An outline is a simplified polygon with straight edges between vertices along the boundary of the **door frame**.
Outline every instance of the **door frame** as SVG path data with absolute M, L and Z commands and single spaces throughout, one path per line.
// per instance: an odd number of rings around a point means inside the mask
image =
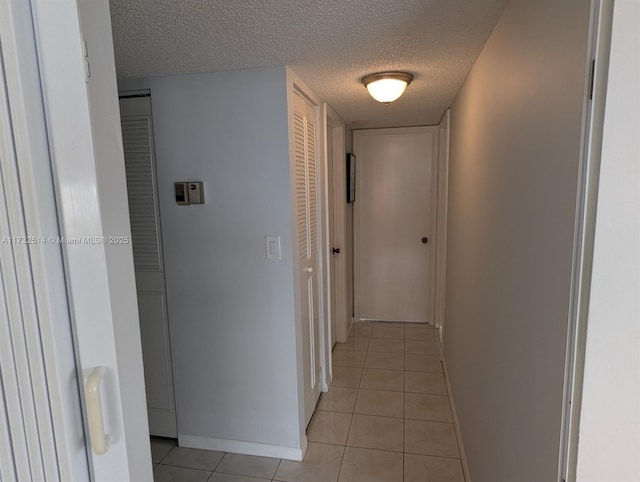
M 448 198 L 449 158 L 450 134 L 450 110 L 448 107 L 438 126 L 438 142 L 437 201 L 436 224 L 437 228 L 435 240 L 436 246 L 436 252 L 434 310 L 434 325 L 439 331 L 440 343 L 444 344 L 445 318 L 446 265 L 447 249 L 447 232 Z
M 360 138 L 372 135 L 425 133 L 429 132 L 433 134 L 432 157 L 431 199 L 431 231 L 429 235 L 430 239 L 437 239 L 437 223 L 438 215 L 443 207 L 438 201 L 438 147 L 439 141 L 438 126 L 417 126 L 409 127 L 354 130 L 353 135 L 354 154 L 358 155 L 358 145 Z M 360 242 L 360 206 L 358 202 L 358 190 L 356 186 L 356 199 L 354 203 L 354 213 L 353 218 L 354 230 L 354 318 L 356 323 L 360 321 L 360 252 L 359 248 Z M 431 251 L 430 267 L 431 287 L 428 294 L 430 298 L 430 319 L 426 323 L 434 326 L 436 273 L 436 246 Z M 357 165 L 362 166 L 362 159 Z M 356 180 L 358 175 L 356 172 Z
M 331 293 L 335 293 L 335 312 L 340 314 L 336 318 L 336 340 L 340 343 L 347 342 L 350 318 L 347 308 L 347 278 L 349 274 L 346 261 L 348 250 L 346 243 L 346 150 L 346 123 L 326 102 L 323 106 L 323 115 L 325 127 L 325 162 L 327 174 L 332 172 L 332 182 L 330 186 L 327 178 L 326 186 L 328 242 L 332 239 L 341 250 L 341 255 L 335 259 L 335 273 L 331 273 L 331 250 L 334 246 L 327 244 L 327 278 L 329 283 L 327 291 L 329 295 L 327 302 L 328 312 L 331 317 Z M 332 141 L 332 151 L 330 156 L 328 150 L 328 140 L 330 136 Z M 329 199 L 333 200 L 333 210 L 329 212 Z M 331 346 L 326 356 L 331 359 Z M 330 286 L 335 277 L 336 286 Z M 330 233 L 330 226 L 334 227 L 334 232 Z M 331 318 L 328 324 L 331 328 Z M 331 162 L 331 171 L 328 167 Z

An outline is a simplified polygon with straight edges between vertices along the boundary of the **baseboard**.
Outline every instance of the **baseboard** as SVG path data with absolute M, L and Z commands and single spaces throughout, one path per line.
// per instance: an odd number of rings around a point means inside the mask
M 403 320 L 393 319 L 395 320 L 387 319 L 364 318 L 360 318 L 359 322 L 366 323 L 376 322 L 389 323 L 402 323 L 420 325 L 427 325 L 435 328 L 435 325 L 427 321 L 421 320 Z
M 449 378 L 444 357 L 443 355 L 441 359 L 444 373 L 445 381 L 449 395 L 450 406 L 460 453 L 460 457 L 465 479 L 465 482 L 471 482 L 470 474 L 462 438 L 458 419 Z
M 303 439 L 301 448 L 297 448 L 243 441 L 196 436 L 192 435 L 178 434 L 178 445 L 184 447 L 200 449 L 234 453 L 246 455 L 252 455 L 276 458 L 297 461 L 302 461 L 307 448 L 306 436 Z

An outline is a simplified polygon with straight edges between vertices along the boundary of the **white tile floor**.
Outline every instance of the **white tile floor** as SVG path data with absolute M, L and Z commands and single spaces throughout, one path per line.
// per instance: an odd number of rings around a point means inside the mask
M 333 383 L 328 393 L 322 395 L 307 431 L 309 446 L 304 462 L 300 462 L 191 449 L 177 447 L 174 441 L 152 438 L 152 454 L 155 482 L 247 482 L 270 481 L 293 482 L 465 482 L 440 357 L 440 349 L 436 330 L 425 325 L 374 322 L 356 324 L 349 342 L 336 345 L 333 355 Z

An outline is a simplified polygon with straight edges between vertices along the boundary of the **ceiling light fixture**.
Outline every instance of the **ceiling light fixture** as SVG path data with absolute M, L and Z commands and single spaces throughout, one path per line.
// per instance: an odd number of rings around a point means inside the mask
M 413 75 L 406 72 L 391 71 L 387 72 L 376 73 L 365 76 L 361 81 L 367 89 L 370 95 L 376 100 L 384 104 L 388 104 L 398 99 L 404 92 L 413 79 Z

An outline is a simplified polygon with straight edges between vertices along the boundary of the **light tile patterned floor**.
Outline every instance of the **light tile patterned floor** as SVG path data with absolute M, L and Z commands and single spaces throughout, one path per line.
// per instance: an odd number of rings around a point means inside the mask
M 441 363 L 437 331 L 425 325 L 375 322 L 356 324 L 348 342 L 336 345 L 333 355 L 333 383 L 328 393 L 322 395 L 307 431 L 309 446 L 304 462 L 298 462 L 176 447 L 173 441 L 152 438 L 152 455 L 155 482 L 249 482 L 270 481 L 293 482 L 465 482 Z

